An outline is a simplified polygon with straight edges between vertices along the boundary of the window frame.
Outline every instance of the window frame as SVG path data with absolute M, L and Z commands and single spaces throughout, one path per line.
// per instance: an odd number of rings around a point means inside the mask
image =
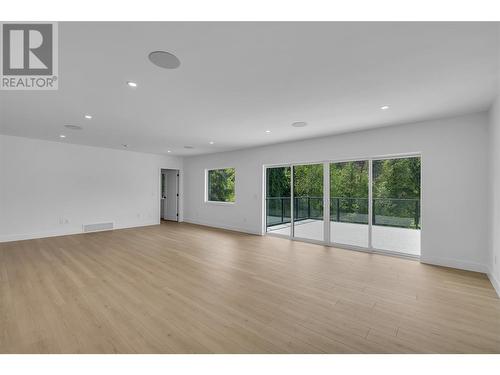
M 236 193 L 236 167 L 219 167 L 215 168 L 209 168 L 205 169 L 204 196 L 204 200 L 205 204 L 222 205 L 233 205 L 235 204 L 237 200 Z M 223 170 L 225 169 L 233 169 L 234 171 L 234 201 L 214 201 L 209 199 L 209 172 L 212 171 L 219 170 Z

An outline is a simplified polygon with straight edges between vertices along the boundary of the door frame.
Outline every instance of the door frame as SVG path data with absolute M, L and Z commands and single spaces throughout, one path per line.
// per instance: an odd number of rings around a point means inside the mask
M 162 220 L 167 220 L 161 217 L 161 195 L 162 191 L 161 188 L 162 180 L 161 182 L 162 176 L 162 170 L 176 171 L 176 195 L 177 217 L 176 215 L 177 220 L 169 220 L 167 221 L 181 222 L 181 214 L 180 209 L 181 211 L 180 202 L 180 177 L 181 179 L 180 173 L 181 173 L 180 169 L 172 168 L 167 168 L 159 167 L 159 174 L 158 197 L 158 211 L 159 219 L 158 224 L 160 224 Z

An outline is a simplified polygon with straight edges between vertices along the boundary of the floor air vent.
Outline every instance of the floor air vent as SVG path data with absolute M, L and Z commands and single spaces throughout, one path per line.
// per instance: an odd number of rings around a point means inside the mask
M 113 222 L 109 222 L 105 223 L 101 223 L 87 224 L 83 225 L 83 232 L 93 232 L 98 231 L 109 230 L 113 229 Z

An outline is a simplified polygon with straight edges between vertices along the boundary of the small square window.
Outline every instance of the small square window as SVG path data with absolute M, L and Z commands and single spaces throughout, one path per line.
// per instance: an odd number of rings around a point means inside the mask
M 215 169 L 207 171 L 207 201 L 212 202 L 218 202 L 235 203 L 235 168 L 225 168 L 223 169 Z

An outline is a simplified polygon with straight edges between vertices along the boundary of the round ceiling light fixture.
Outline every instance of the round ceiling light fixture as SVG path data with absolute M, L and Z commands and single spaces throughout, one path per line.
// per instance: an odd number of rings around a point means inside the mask
M 389 106 L 388 105 L 384 105 L 380 107 L 381 110 L 385 110 L 389 109 Z
M 83 128 L 81 126 L 77 125 L 64 125 L 65 128 L 73 130 L 82 130 Z
M 153 51 L 148 56 L 150 61 L 155 65 L 162 68 L 167 69 L 177 69 L 180 65 L 180 60 L 176 56 L 171 53 L 164 51 Z
M 62 134 L 58 136 L 60 137 L 58 138 L 66 138 L 66 136 Z
M 298 128 L 302 127 L 306 127 L 308 125 L 307 122 L 300 121 L 298 122 L 294 122 L 293 121 L 292 126 Z
M 84 119 L 90 119 L 88 120 L 92 119 L 92 115 L 85 114 L 87 115 L 83 116 L 86 118 Z
M 138 86 L 136 82 L 131 81 L 127 81 L 127 85 L 130 87 L 133 87 L 134 88 Z

